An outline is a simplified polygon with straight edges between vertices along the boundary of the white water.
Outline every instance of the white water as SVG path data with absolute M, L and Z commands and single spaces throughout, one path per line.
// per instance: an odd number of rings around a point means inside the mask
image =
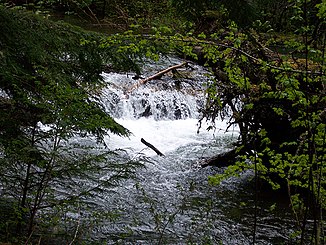
M 198 119 L 171 120 L 157 121 L 151 118 L 141 118 L 139 119 L 116 119 L 116 121 L 131 131 L 132 135 L 128 138 L 123 138 L 116 136 L 111 136 L 106 138 L 106 142 L 110 149 L 116 149 L 127 148 L 133 153 L 141 152 L 149 156 L 154 156 L 156 153 L 144 145 L 140 141 L 142 137 L 147 141 L 152 144 L 165 155 L 166 155 L 180 147 L 190 144 L 208 144 L 215 140 L 218 137 L 223 137 L 228 135 L 232 136 L 232 135 L 236 136 L 238 133 L 237 129 L 226 132 L 226 122 L 219 122 L 218 127 L 215 131 L 216 132 L 208 131 L 203 127 L 198 133 Z
M 164 154 L 174 151 L 178 148 L 190 144 L 207 144 L 215 140 L 219 137 L 223 137 L 227 135 L 233 135 L 235 138 L 238 133 L 238 129 L 233 127 L 227 132 L 227 123 L 220 121 L 215 126 L 215 130 L 207 131 L 208 124 L 204 123 L 198 132 L 198 119 L 200 115 L 199 111 L 204 104 L 204 83 L 208 81 L 206 75 L 207 71 L 200 66 L 192 65 L 195 77 L 181 80 L 181 88 L 176 88 L 175 81 L 171 76 L 167 75 L 160 80 L 151 81 L 135 90 L 126 96 L 123 91 L 137 81 L 132 80 L 132 75 L 112 73 L 113 74 L 102 74 L 109 86 L 103 91 L 102 102 L 110 113 L 114 116 L 116 121 L 132 132 L 129 138 L 123 138 L 112 135 L 106 138 L 106 142 L 110 149 L 127 149 L 132 153 L 138 154 L 140 151 L 148 156 L 154 156 L 155 152 L 142 144 L 139 139 L 143 138 L 152 144 Z M 160 64 L 152 65 L 147 67 L 144 73 L 150 75 L 173 64 L 182 62 L 173 58 L 172 60 L 162 60 Z
M 206 131 L 207 124 L 202 125 L 201 130 L 197 133 L 200 107 L 204 105 L 203 83 L 208 81 L 204 75 L 205 70 L 196 66 L 195 88 L 184 81 L 180 90 L 175 88 L 174 80 L 170 77 L 164 77 L 141 86 L 126 97 L 123 90 L 134 82 L 131 77 L 124 74 L 102 74 L 109 85 L 103 92 L 101 99 L 103 104 L 115 119 L 119 123 L 131 131 L 130 138 L 122 138 L 114 135 L 104 138 L 109 149 L 125 149 L 131 157 L 141 154 L 149 158 L 151 163 L 137 173 L 137 182 L 129 181 L 120 188 L 116 189 L 114 194 L 103 195 L 104 200 L 103 205 L 106 210 L 117 209 L 121 214 L 121 221 L 107 224 L 99 228 L 98 236 L 110 244 L 146 244 L 204 244 L 208 241 L 226 244 L 251 244 L 251 213 L 239 205 L 243 200 L 247 201 L 245 193 L 249 191 L 239 187 L 245 182 L 248 176 L 236 180 L 230 179 L 224 185 L 216 187 L 208 185 L 206 177 L 222 171 L 217 168 L 200 168 L 198 163 L 201 159 L 210 157 L 228 150 L 230 143 L 236 140 L 239 132 L 237 127 L 226 130 L 228 124 L 222 121 L 216 122 L 214 131 Z M 280 228 L 283 221 L 272 218 L 276 225 L 269 228 L 263 228 L 257 233 L 260 244 L 271 244 L 269 240 L 277 239 L 284 232 Z M 141 143 L 142 137 L 163 153 L 165 157 L 156 156 L 156 153 Z M 157 71 L 168 66 L 165 62 L 159 66 L 148 66 L 152 69 Z M 174 60 L 174 64 L 181 61 Z

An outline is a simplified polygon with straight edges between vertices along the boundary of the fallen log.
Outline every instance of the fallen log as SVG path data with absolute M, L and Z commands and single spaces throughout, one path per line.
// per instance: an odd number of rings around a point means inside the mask
M 216 156 L 206 159 L 205 159 L 200 162 L 200 166 L 203 167 L 211 166 L 222 167 L 227 167 L 234 164 L 238 159 L 238 157 L 247 153 L 251 148 L 247 146 L 242 148 L 237 148 L 237 147 L 228 151 L 224 152 L 221 153 Z
M 214 157 L 207 159 L 205 159 L 200 162 L 200 166 L 202 167 L 213 166 L 222 167 L 226 167 L 235 163 L 236 161 L 237 154 L 236 149 L 231 150 L 226 152 L 224 152 Z
M 146 145 L 146 146 L 150 148 L 158 154 L 156 155 L 163 156 L 165 155 L 162 153 L 155 147 L 151 144 L 146 141 L 142 138 L 141 137 L 141 142 Z
M 147 83 L 147 82 L 157 78 L 159 78 L 163 75 L 171 71 L 176 69 L 187 65 L 187 62 L 183 62 L 183 63 L 172 66 L 157 73 L 153 75 L 148 77 L 141 80 L 140 80 L 128 88 L 125 92 L 126 93 L 130 93 L 135 90 L 140 86 Z

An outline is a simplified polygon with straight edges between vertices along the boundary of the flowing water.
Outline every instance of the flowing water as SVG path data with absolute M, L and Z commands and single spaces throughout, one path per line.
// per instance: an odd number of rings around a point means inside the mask
M 110 149 L 125 149 L 131 157 L 143 156 L 147 158 L 146 166 L 138 170 L 136 180 L 129 180 L 113 192 L 104 197 L 105 201 L 101 204 L 107 208 L 117 210 L 120 216 L 118 221 L 107 223 L 97 229 L 97 239 L 101 239 L 109 244 L 251 244 L 254 219 L 254 189 L 251 181 L 252 173 L 247 171 L 239 178 L 230 178 L 218 186 L 208 185 L 207 176 L 222 172 L 223 168 L 211 167 L 202 168 L 200 164 L 203 159 L 216 155 L 229 149 L 238 136 L 238 128 L 234 127 L 227 129 L 227 123 L 222 121 L 217 122 L 213 131 L 204 130 L 209 125 L 203 125 L 198 133 L 199 110 L 204 104 L 203 87 L 208 80 L 202 67 L 191 64 L 191 68 L 181 68 L 180 72 L 187 75 L 177 79 L 168 74 L 157 80 L 151 81 L 126 95 L 124 91 L 135 82 L 130 74 L 103 74 L 108 86 L 103 92 L 101 99 L 106 108 L 118 122 L 130 130 L 132 134 L 129 138 L 110 136 L 105 139 Z M 276 244 L 291 243 L 288 239 L 292 226 L 287 203 L 270 195 L 266 195 L 258 200 L 257 239 L 257 244 Z M 176 59 L 165 59 L 160 64 L 148 65 L 145 70 L 144 77 L 153 74 L 161 69 L 182 62 Z M 140 142 L 142 137 L 165 155 L 160 156 Z

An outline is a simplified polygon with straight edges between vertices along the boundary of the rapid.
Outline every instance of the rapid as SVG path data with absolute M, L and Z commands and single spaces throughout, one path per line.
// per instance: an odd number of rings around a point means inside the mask
M 136 180 L 128 180 L 111 192 L 103 193 L 104 200 L 98 204 L 109 210 L 116 210 L 119 215 L 117 221 L 104 223 L 96 228 L 96 238 L 104 241 L 109 244 L 252 244 L 254 216 L 254 187 L 251 180 L 253 175 L 249 170 L 238 178 L 231 178 L 214 187 L 208 183 L 208 176 L 223 172 L 223 168 L 213 167 L 201 168 L 201 163 L 208 158 L 229 150 L 238 137 L 240 131 L 236 126 L 227 128 L 227 121 L 216 121 L 213 130 L 206 130 L 211 124 L 203 122 L 200 128 L 198 123 L 205 100 L 204 89 L 209 80 L 208 71 L 201 67 L 191 63 L 189 68 L 179 68 L 179 72 L 185 75 L 178 78 L 173 74 L 166 74 L 160 79 L 152 80 L 126 95 L 126 89 L 134 83 L 133 74 L 119 73 L 102 73 L 107 86 L 102 92 L 101 100 L 107 111 L 122 125 L 131 131 L 129 139 L 112 135 L 104 139 L 109 149 L 123 149 L 132 157 L 143 156 L 146 160 L 145 167 L 138 170 Z M 269 244 L 290 243 L 289 236 L 292 230 L 292 223 L 286 202 L 267 195 L 258 201 L 257 231 L 256 229 L 257 244 Z M 165 68 L 183 62 L 178 59 L 171 58 L 162 60 L 155 64 L 150 63 L 145 67 L 142 75 L 145 77 Z M 159 157 L 153 150 L 141 143 L 141 137 L 154 146 L 165 155 Z

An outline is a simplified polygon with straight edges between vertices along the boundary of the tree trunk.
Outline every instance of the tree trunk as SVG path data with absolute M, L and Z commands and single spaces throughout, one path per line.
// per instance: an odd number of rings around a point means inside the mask
M 176 69 L 187 65 L 187 62 L 183 62 L 183 63 L 172 66 L 153 75 L 143 79 L 137 82 L 128 88 L 125 93 L 127 94 L 132 92 L 138 88 L 140 86 L 147 83 L 149 81 L 153 80 L 157 78 L 159 78 L 163 75 L 171 71 Z

